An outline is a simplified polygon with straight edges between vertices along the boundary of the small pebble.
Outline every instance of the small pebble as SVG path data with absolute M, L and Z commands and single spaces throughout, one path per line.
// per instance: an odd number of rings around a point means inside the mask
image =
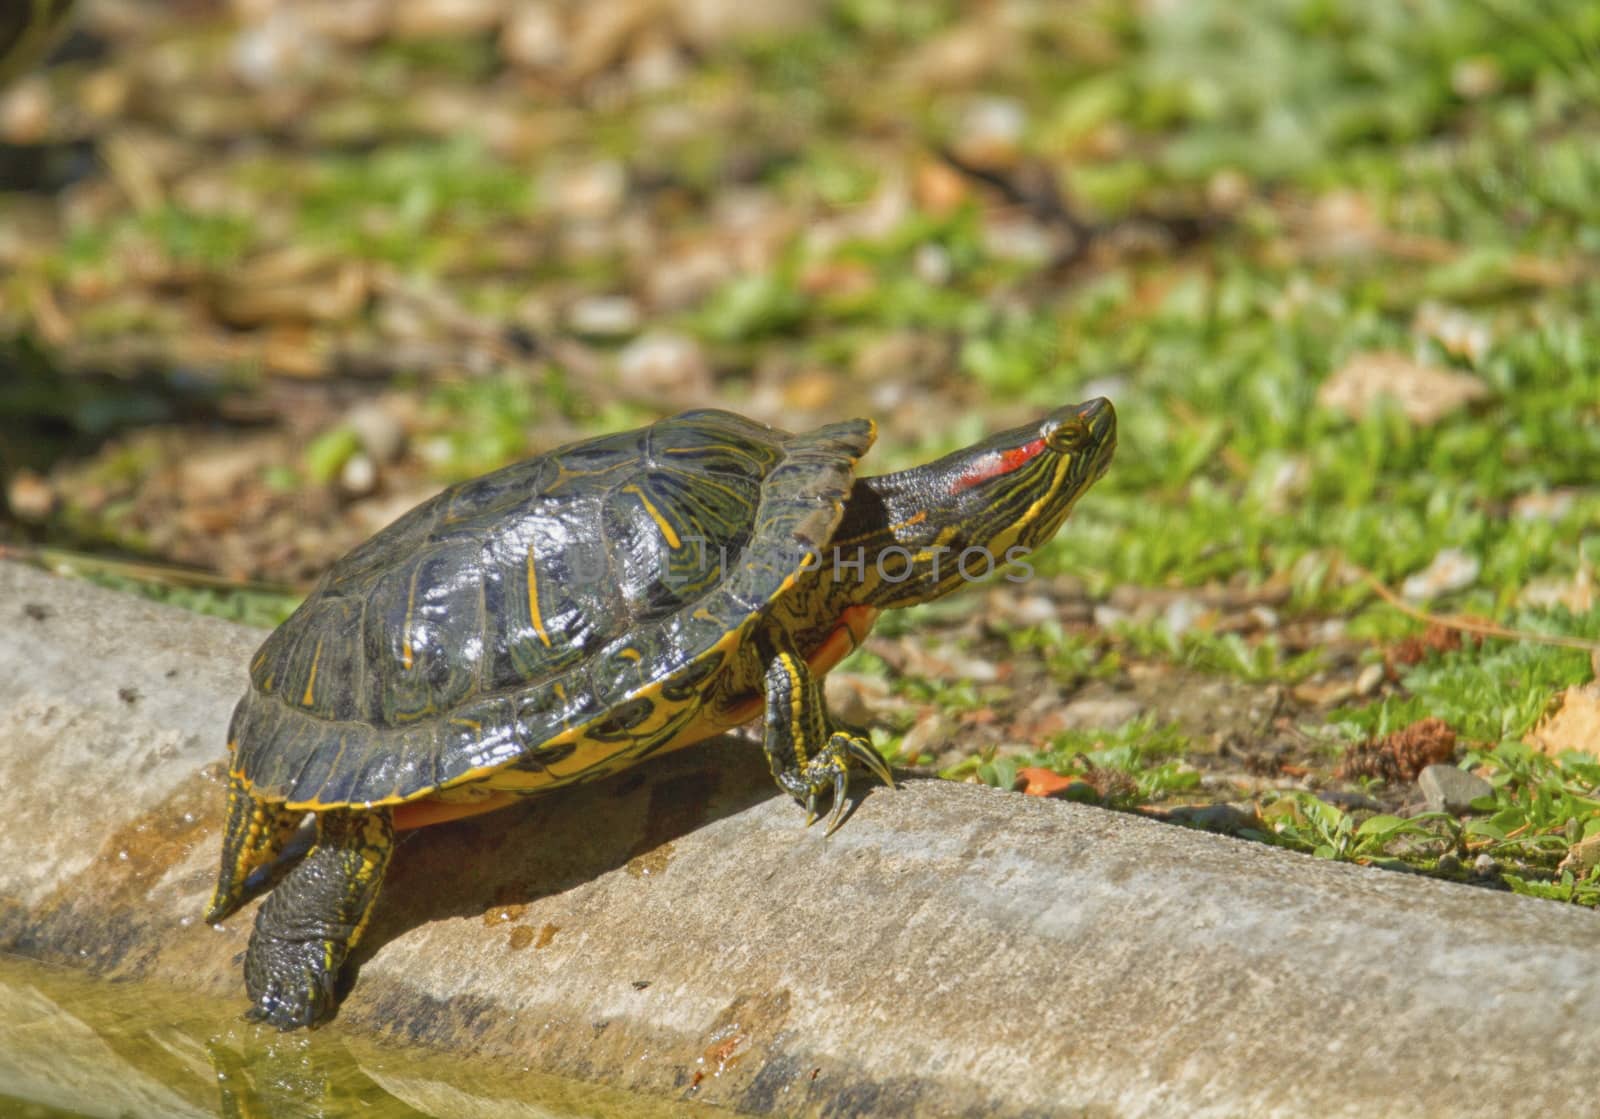
M 619 354 L 617 360 L 618 375 L 624 387 L 634 393 L 670 395 L 682 399 L 697 399 L 709 395 L 712 388 L 709 364 L 702 347 L 696 339 L 687 335 L 661 331 L 651 331 L 628 343 Z
M 1498 874 L 1500 868 L 1498 862 L 1489 855 L 1485 853 L 1477 856 L 1473 864 L 1473 875 L 1482 878 L 1491 878 Z
M 635 91 L 641 93 L 652 93 L 672 88 L 683 80 L 685 73 L 683 57 L 670 37 L 660 33 L 648 35 L 634 47 L 628 59 L 626 72 L 629 81 Z
M 965 161 L 977 166 L 989 168 L 1007 167 L 1015 164 L 1020 154 L 1023 137 L 1027 127 L 1027 109 L 1018 101 L 1007 97 L 987 96 L 973 100 L 962 111 L 953 143 L 954 151 Z
M 1492 339 L 1488 326 L 1467 312 L 1429 301 L 1423 304 L 1417 311 L 1411 329 L 1416 333 L 1432 339 L 1450 354 L 1478 364 L 1487 355 Z
M 39 522 L 48 518 L 55 508 L 56 496 L 51 484 L 39 474 L 23 469 L 12 478 L 7 488 L 7 501 L 11 511 L 18 519 L 28 522 Z
M 373 492 L 376 487 L 378 476 L 376 465 L 367 454 L 358 452 L 347 459 L 341 468 L 339 476 L 339 484 L 342 491 L 352 497 L 365 496 Z
M 932 333 L 907 329 L 896 329 L 863 341 L 852 362 L 851 371 L 860 380 L 876 384 L 889 380 L 906 378 L 925 382 L 936 378 L 948 369 L 951 358 L 947 342 Z
M 1481 777 L 1453 765 L 1435 764 L 1424 768 L 1418 776 L 1417 784 L 1425 799 L 1429 811 L 1461 815 L 1473 811 L 1471 804 L 1473 800 L 1493 794 L 1493 786 Z
M 728 251 L 715 245 L 706 244 L 689 247 L 666 256 L 650 266 L 645 281 L 645 295 L 655 310 L 670 310 L 686 308 L 703 299 L 733 277 L 736 271 L 735 261 Z
M 400 422 L 384 407 L 374 402 L 366 402 L 351 408 L 345 417 L 345 424 L 354 431 L 366 452 L 378 463 L 392 462 L 399 456 L 405 442 L 405 431 Z
M 1492 95 L 1501 89 L 1503 78 L 1499 64 L 1492 56 L 1479 55 L 1458 60 L 1451 71 L 1450 80 L 1452 91 L 1465 100 L 1478 100 Z
M 1119 728 L 1144 712 L 1145 708 L 1142 703 L 1132 698 L 1120 696 L 1105 697 L 1088 697 L 1076 700 L 1065 706 L 1060 712 L 1065 729 L 1093 730 Z
M 901 749 L 902 756 L 911 764 L 924 755 L 938 757 L 957 741 L 958 733 L 956 725 L 945 716 L 937 714 L 921 720 L 908 731 L 902 740 Z
M 1442 874 L 1453 874 L 1459 872 L 1461 865 L 1459 858 L 1452 852 L 1447 852 L 1438 858 L 1436 866 L 1437 871 Z
M 850 723 L 866 725 L 873 722 L 890 696 L 888 685 L 880 678 L 835 671 L 825 678 L 825 688 L 829 708 L 840 719 Z
M 934 243 L 922 243 L 914 252 L 912 265 L 914 274 L 924 283 L 933 286 L 941 286 L 949 282 L 953 274 L 953 264 L 947 250 L 941 245 Z
M 78 85 L 78 104 L 88 116 L 100 121 L 107 121 L 123 112 L 132 89 L 132 83 L 127 73 L 114 69 L 103 69 L 83 76 Z
M 566 317 L 568 325 L 576 333 L 600 337 L 616 337 L 631 334 L 639 328 L 641 317 L 638 305 L 631 297 L 619 295 L 597 295 L 584 297 L 568 308 Z
M 1105 629 L 1127 621 L 1130 616 L 1127 611 L 1118 607 L 1103 603 L 1094 605 L 1092 616 L 1094 624 L 1098 627 Z
M 503 28 L 499 44 L 502 55 L 510 64 L 536 70 L 554 68 L 564 61 L 566 50 L 566 33 L 553 4 L 545 3 L 524 3 L 514 8 Z
M 1385 674 L 1385 666 L 1379 662 L 1365 666 L 1357 678 L 1355 685 L 1356 694 L 1364 696 L 1370 695 L 1376 691 L 1383 681 Z
M 1577 491 L 1570 489 L 1552 491 L 1542 490 L 1522 494 L 1512 500 L 1510 510 L 1512 517 L 1521 520 L 1558 521 L 1570 513 L 1576 503 Z
M 504 16 L 504 0 L 409 0 L 405 3 L 393 6 L 392 31 L 397 38 L 431 40 L 475 36 L 494 30 Z
M 1058 620 L 1059 612 L 1056 602 L 1046 594 L 1024 595 L 1011 604 L 1012 617 L 1017 625 L 1036 625 Z
M 1251 183 L 1245 175 L 1234 169 L 1223 169 L 1214 173 L 1206 185 L 1206 200 L 1213 210 L 1223 213 L 1233 213 L 1242 208 L 1250 199 Z
M 999 260 L 1026 265 L 1043 265 L 1056 256 L 1061 243 L 1056 233 L 1039 222 L 1026 217 L 1008 213 L 995 213 L 985 216 L 980 233 L 983 249 L 989 255 Z
M 820 0 L 678 0 L 670 6 L 677 29 L 697 50 L 709 50 L 727 42 L 755 38 L 777 42 L 782 33 L 793 33 L 820 20 L 823 9 Z
M 568 169 L 556 176 L 551 192 L 556 209 L 568 217 L 601 219 L 613 216 L 621 207 L 626 197 L 627 179 L 623 165 L 616 161 L 602 161 Z
M 53 114 L 53 106 L 49 88 L 41 78 L 29 77 L 19 82 L 0 99 L 0 139 L 9 144 L 21 146 L 38 144 L 48 135 Z
M 1401 589 L 1403 597 L 1412 601 L 1423 601 L 1472 586 L 1476 581 L 1481 569 L 1481 563 L 1477 558 L 1458 548 L 1446 548 L 1438 552 L 1427 568 L 1406 578 Z
M 262 88 L 285 86 L 311 75 L 327 63 L 326 45 L 305 25 L 298 12 L 290 8 L 274 9 L 265 19 L 244 25 L 233 40 L 230 61 L 234 76 L 247 85 Z
M 313 33 L 334 43 L 349 46 L 370 45 L 388 33 L 394 6 L 393 0 L 340 0 L 336 3 L 304 4 L 297 5 L 307 25 Z M 271 4 L 255 5 L 268 11 L 280 5 L 274 0 Z M 243 2 L 236 0 L 235 9 L 243 7 Z
M 1309 461 L 1302 456 L 1285 457 L 1270 468 L 1270 473 L 1266 476 L 1262 498 L 1263 505 L 1269 512 L 1282 513 L 1287 511 L 1295 499 L 1305 492 L 1312 475 Z
M 1248 608 L 1247 615 L 1259 629 L 1270 631 L 1277 629 L 1280 622 L 1279 613 L 1267 606 L 1258 604 Z
M 1172 638 L 1177 639 L 1188 633 L 1205 609 L 1195 598 L 1183 597 L 1172 600 L 1163 613 L 1163 622 Z

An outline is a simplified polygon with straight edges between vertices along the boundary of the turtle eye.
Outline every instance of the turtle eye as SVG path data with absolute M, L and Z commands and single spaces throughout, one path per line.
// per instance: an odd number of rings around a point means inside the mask
M 1061 453 L 1073 453 L 1083 450 L 1090 441 L 1090 433 L 1087 425 L 1076 418 L 1062 421 L 1047 437 L 1048 444 L 1052 450 Z

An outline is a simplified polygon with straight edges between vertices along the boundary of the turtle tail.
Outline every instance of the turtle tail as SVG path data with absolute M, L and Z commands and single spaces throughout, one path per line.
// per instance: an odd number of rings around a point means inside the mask
M 207 923 L 217 923 L 235 911 L 246 899 L 246 884 L 252 872 L 275 859 L 295 832 L 305 813 L 284 810 L 281 804 L 255 796 L 241 779 L 230 775 L 219 873 L 212 899 L 205 915 Z

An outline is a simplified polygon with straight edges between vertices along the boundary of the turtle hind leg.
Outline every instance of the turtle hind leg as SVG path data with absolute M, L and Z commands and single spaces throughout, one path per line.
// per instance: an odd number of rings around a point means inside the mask
M 246 900 L 247 882 L 253 872 L 275 859 L 295 832 L 305 813 L 284 810 L 279 804 L 254 796 L 244 781 L 230 776 L 225 815 L 221 861 L 217 882 L 205 918 L 208 924 L 219 922 L 235 911 Z
M 831 792 L 832 804 L 827 831 L 830 835 L 841 824 L 848 802 L 848 782 L 851 763 L 859 763 L 893 789 L 892 772 L 865 732 L 834 719 L 826 709 L 821 680 L 809 667 L 786 634 L 775 632 L 761 637 L 761 651 L 766 661 L 766 712 L 764 746 L 774 778 L 779 786 L 806 806 L 808 826 L 817 820 L 818 797 Z
M 271 893 L 259 909 L 244 964 L 246 986 L 254 1005 L 246 1016 L 285 1030 L 319 1024 L 332 1016 L 338 1002 L 337 985 L 343 963 L 366 927 L 394 846 L 391 812 L 385 809 L 358 811 L 330 811 L 317 815 L 317 844 Z

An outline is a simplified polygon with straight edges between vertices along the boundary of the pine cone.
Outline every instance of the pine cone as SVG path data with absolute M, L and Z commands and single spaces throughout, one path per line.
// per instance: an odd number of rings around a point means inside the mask
M 1448 762 L 1454 756 L 1456 733 L 1440 718 L 1428 718 L 1392 733 L 1379 741 L 1368 740 L 1348 747 L 1337 774 L 1343 778 L 1376 777 L 1393 782 L 1414 782 L 1422 769 L 1432 764 Z

